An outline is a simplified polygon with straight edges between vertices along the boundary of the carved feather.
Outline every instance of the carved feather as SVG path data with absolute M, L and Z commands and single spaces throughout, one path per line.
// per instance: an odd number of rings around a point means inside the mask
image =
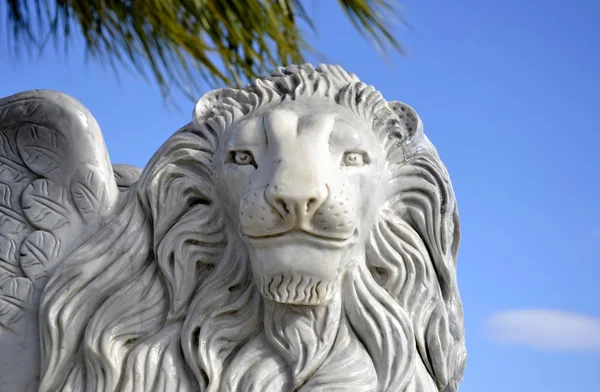
M 71 252 L 94 234 L 113 212 L 119 199 L 119 191 L 98 124 L 89 112 L 76 100 L 59 92 L 44 90 L 35 90 L 17 94 L 0 100 L 0 336 L 12 326 L 31 308 L 51 271 Z M 122 190 L 135 181 L 140 171 L 127 166 L 120 185 Z

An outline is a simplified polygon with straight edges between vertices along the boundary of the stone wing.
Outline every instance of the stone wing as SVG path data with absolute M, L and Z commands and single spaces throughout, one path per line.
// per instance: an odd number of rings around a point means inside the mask
M 54 91 L 33 90 L 0 99 L 0 335 L 11 328 L 37 300 L 48 276 L 65 257 L 93 235 L 104 222 L 117 210 L 120 192 L 137 180 L 139 169 L 124 165 L 119 167 L 116 181 L 98 124 L 86 108 L 73 98 Z

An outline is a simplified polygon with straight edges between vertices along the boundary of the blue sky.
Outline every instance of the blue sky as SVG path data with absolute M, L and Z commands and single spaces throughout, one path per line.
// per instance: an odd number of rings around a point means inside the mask
M 412 30 L 397 28 L 398 38 L 406 45 L 407 57 L 391 54 L 387 63 L 352 27 L 333 2 L 318 2 L 315 13 L 319 34 L 310 41 L 334 63 L 338 63 L 381 90 L 387 99 L 405 101 L 417 110 L 451 174 L 460 206 L 463 238 L 459 258 L 459 281 L 464 304 L 470 362 L 460 392 L 600 392 L 600 210 L 598 206 L 600 155 L 600 127 L 596 110 L 600 103 L 600 32 L 596 24 L 600 10 L 600 2 L 577 0 L 569 2 L 508 0 L 501 2 L 465 0 L 459 2 L 407 0 L 403 2 Z M 191 120 L 192 103 L 176 96 L 181 111 L 165 109 L 156 85 L 146 83 L 141 77 L 123 72 L 119 83 L 110 71 L 92 62 L 85 65 L 81 49 L 75 46 L 66 60 L 50 49 L 39 59 L 16 62 L 5 56 L 0 56 L 0 97 L 35 87 L 55 89 L 73 95 L 88 107 L 100 123 L 113 162 L 142 166 L 171 133 Z M 0 50 L 6 51 L 5 41 L 0 42 Z

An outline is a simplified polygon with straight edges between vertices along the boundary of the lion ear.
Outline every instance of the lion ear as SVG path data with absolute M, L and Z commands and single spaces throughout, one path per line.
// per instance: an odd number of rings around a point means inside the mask
M 399 123 L 400 131 L 402 134 L 402 139 L 407 143 L 419 138 L 423 133 L 423 127 L 422 122 L 416 111 L 410 106 L 398 101 L 388 102 L 388 108 L 392 111 L 396 118 L 395 120 Z
M 227 89 L 218 89 L 209 92 L 205 94 L 199 99 L 194 108 L 193 115 L 193 121 L 198 124 L 199 123 L 203 123 L 206 118 L 211 116 L 214 112 L 218 104 L 222 102 L 223 91 Z

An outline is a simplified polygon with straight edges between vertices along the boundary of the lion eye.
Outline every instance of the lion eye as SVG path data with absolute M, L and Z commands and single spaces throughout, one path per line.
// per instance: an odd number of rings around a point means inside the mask
M 255 159 L 250 151 L 232 151 L 231 154 L 231 161 L 238 165 L 253 165 L 256 167 Z
M 368 158 L 365 153 L 355 152 L 346 152 L 344 155 L 343 160 L 343 164 L 346 166 L 362 166 L 368 163 Z

